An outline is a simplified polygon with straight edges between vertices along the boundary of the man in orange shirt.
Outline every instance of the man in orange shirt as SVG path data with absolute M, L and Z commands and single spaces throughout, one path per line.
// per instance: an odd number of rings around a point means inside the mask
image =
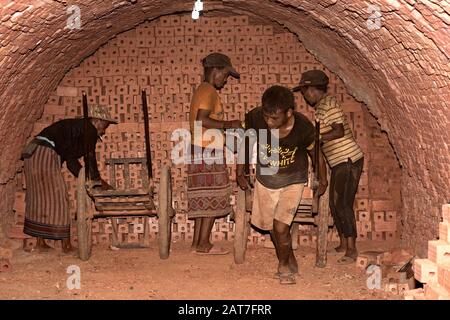
M 240 77 L 239 73 L 232 67 L 229 57 L 220 53 L 212 53 L 203 59 L 204 75 L 203 81 L 195 91 L 192 98 L 190 113 L 190 123 L 192 142 L 192 153 L 194 161 L 188 164 L 188 217 L 195 220 L 192 250 L 198 254 L 228 254 L 227 250 L 213 246 L 210 242 L 211 231 L 216 218 L 225 216 L 232 211 L 230 201 L 231 189 L 227 167 L 224 161 L 224 146 L 223 129 L 241 128 L 241 122 L 237 120 L 231 121 L 224 121 L 223 107 L 217 91 L 224 87 L 230 75 L 236 78 Z

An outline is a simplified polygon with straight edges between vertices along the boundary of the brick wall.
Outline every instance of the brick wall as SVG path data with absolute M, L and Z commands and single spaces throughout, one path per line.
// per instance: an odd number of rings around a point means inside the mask
M 232 79 L 220 93 L 224 106 L 226 119 L 243 119 L 244 113 L 259 105 L 263 91 L 271 85 L 278 84 L 293 88 L 299 81 L 301 72 L 310 69 L 323 69 L 331 78 L 330 93 L 337 96 L 342 104 L 358 142 L 365 151 L 365 165 L 355 206 L 358 216 L 359 240 L 373 239 L 378 240 L 397 238 L 397 212 L 400 208 L 400 195 L 397 191 L 400 172 L 387 139 L 365 107 L 350 95 L 341 80 L 316 60 L 293 34 L 271 25 L 258 24 L 246 16 L 203 18 L 199 27 L 188 15 L 165 16 L 154 21 L 145 23 L 114 38 L 66 75 L 45 105 L 43 115 L 34 126 L 33 134 L 37 134 L 43 128 L 60 119 L 80 116 L 82 112 L 81 93 L 87 91 L 90 103 L 111 105 L 112 114 L 121 123 L 109 127 L 103 143 L 98 143 L 97 156 L 100 171 L 105 179 L 110 179 L 103 161 L 110 157 L 144 157 L 145 153 L 140 91 L 145 88 L 148 94 L 153 169 L 157 184 L 162 164 L 171 164 L 170 155 L 174 142 L 170 141 L 172 131 L 183 127 L 188 128 L 189 107 L 193 89 L 201 82 L 202 70 L 200 60 L 210 52 L 219 51 L 228 54 L 241 74 L 241 80 Z M 193 222 L 186 219 L 186 166 L 172 166 L 174 197 L 174 204 L 177 214 L 173 228 L 173 241 L 192 240 Z M 122 219 L 119 230 L 123 241 L 134 242 L 143 237 L 142 218 Z M 94 243 L 106 243 L 110 240 L 111 226 L 109 219 L 98 219 L 94 224 L 93 235 Z M 232 240 L 234 224 L 227 218 L 217 220 L 213 233 L 213 240 Z M 75 217 L 75 179 L 64 169 L 64 175 L 68 183 L 72 216 Z M 301 243 L 313 244 L 315 240 L 313 227 L 301 227 Z M 296 94 L 297 110 L 305 114 L 312 120 L 313 110 L 307 107 L 301 95 Z M 135 168 L 131 173 L 132 185 L 142 186 L 139 176 L 140 168 Z M 265 238 L 253 230 L 249 237 L 249 243 L 261 243 Z M 150 219 L 151 238 L 155 238 L 157 230 L 157 219 Z M 123 187 L 123 176 L 119 171 L 116 175 L 119 188 Z M 16 205 L 22 207 L 19 203 L 24 191 L 19 190 Z M 230 177 L 234 180 L 234 166 L 230 166 Z M 311 196 L 308 189 L 304 196 Z
M 225 12 L 229 14 L 247 13 L 263 21 L 270 21 L 285 27 L 299 36 L 305 46 L 331 70 L 340 76 L 351 93 L 367 104 L 369 109 L 386 132 L 402 166 L 401 189 L 403 202 L 402 227 L 403 243 L 415 249 L 417 254 L 426 255 L 427 241 L 436 236 L 441 204 L 448 202 L 450 191 L 448 187 L 450 164 L 449 140 L 450 133 L 448 129 L 450 92 L 448 75 L 450 71 L 448 37 L 449 8 L 446 2 L 374 0 L 369 3 L 355 0 L 319 1 L 280 0 L 276 1 L 248 0 L 237 0 L 230 2 L 212 2 L 205 6 L 205 13 Z M 15 176 L 20 168 L 19 154 L 43 110 L 44 105 L 67 71 L 81 62 L 114 36 L 146 20 L 177 12 L 192 10 L 192 1 L 139 0 L 135 3 L 114 1 L 80 0 L 82 29 L 67 29 L 68 5 L 65 1 L 40 2 L 24 0 L 13 1 L 0 1 L 0 65 L 2 69 L 0 80 L 0 138 L 3 147 L 0 156 L 0 198 L 11 199 Z M 12 201 L 7 201 L 0 206 L 0 223 L 4 224 L 12 209 Z M 369 29 L 368 24 L 376 15 L 373 9 L 378 6 L 381 14 L 381 29 Z

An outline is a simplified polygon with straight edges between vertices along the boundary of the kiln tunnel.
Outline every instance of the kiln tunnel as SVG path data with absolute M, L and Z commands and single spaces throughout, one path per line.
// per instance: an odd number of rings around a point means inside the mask
M 1 82 L 0 139 L 2 146 L 0 158 L 0 207 L 1 237 L 18 235 L 23 222 L 24 183 L 20 153 L 28 141 L 43 128 L 58 120 L 81 115 L 81 91 L 88 92 L 89 102 L 109 105 L 120 124 L 110 130 L 97 152 L 100 169 L 105 171 L 104 160 L 112 156 L 141 156 L 145 153 L 139 91 L 147 89 L 155 175 L 157 179 L 162 165 L 167 163 L 172 145 L 170 138 L 173 129 L 186 127 L 192 91 L 201 79 L 200 59 L 210 52 L 221 51 L 228 54 L 242 75 L 241 80 L 231 80 L 221 93 L 227 120 L 241 119 L 247 111 L 259 104 L 263 90 L 274 83 L 292 87 L 298 83 L 301 72 L 310 69 L 322 69 L 330 76 L 330 91 L 339 98 L 348 117 L 357 140 L 365 152 L 365 165 L 357 196 L 356 205 L 359 241 L 401 239 L 403 245 L 424 256 L 428 240 L 436 238 L 442 205 L 449 200 L 450 157 L 449 153 L 450 49 L 448 45 L 449 5 L 418 1 L 328 1 L 206 1 L 204 14 L 196 21 L 191 20 L 192 1 L 79 1 L 80 28 L 70 28 L 68 22 L 78 10 L 69 10 L 70 1 L 32 1 L 1 2 L 0 49 Z M 181 166 L 172 166 L 173 187 L 176 215 L 172 232 L 174 241 L 189 241 L 192 237 L 192 224 L 186 218 L 186 169 Z M 118 226 L 124 242 L 134 242 L 142 237 L 141 220 L 125 219 Z M 100 219 L 93 224 L 93 243 L 109 243 L 111 225 L 108 219 Z M 225 218 L 216 223 L 213 233 L 214 240 L 233 240 L 232 222 Z M 71 212 L 75 216 L 75 179 L 64 168 L 70 196 Z M 314 244 L 314 230 L 307 228 L 300 233 L 301 244 Z M 312 119 L 313 114 L 300 96 L 296 96 L 298 110 Z M 264 243 L 264 236 L 252 230 L 248 241 L 257 244 Z M 142 183 L 135 173 L 131 172 L 133 183 Z M 151 229 L 150 237 L 155 237 L 156 231 Z

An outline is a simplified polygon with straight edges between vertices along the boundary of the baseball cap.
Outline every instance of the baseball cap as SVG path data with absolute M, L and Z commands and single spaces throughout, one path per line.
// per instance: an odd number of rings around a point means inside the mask
M 224 67 L 228 68 L 229 72 L 230 75 L 236 78 L 240 78 L 240 74 L 235 70 L 231 63 L 231 61 L 229 57 L 224 54 L 220 53 L 211 53 L 202 60 L 203 66 L 206 67 Z
M 95 118 L 107 121 L 111 123 L 115 124 L 119 123 L 114 119 L 113 119 L 107 107 L 106 106 L 94 105 L 96 104 L 89 106 L 88 113 L 88 117 L 91 118 Z M 77 117 L 80 118 L 82 117 Z
M 299 85 L 293 88 L 292 91 L 299 91 L 302 87 L 311 86 L 324 85 L 328 85 L 329 81 L 328 77 L 323 71 L 319 70 L 309 70 L 303 73 L 302 72 L 301 79 Z

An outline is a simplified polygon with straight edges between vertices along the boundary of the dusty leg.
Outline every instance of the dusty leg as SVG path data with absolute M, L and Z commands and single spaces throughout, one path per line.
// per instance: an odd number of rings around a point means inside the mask
M 194 219 L 194 230 L 193 241 L 191 247 L 191 251 L 196 251 L 198 247 L 200 238 L 200 234 L 202 223 L 202 218 L 198 218 Z
M 280 281 L 283 283 L 282 275 L 287 275 L 295 273 L 294 271 L 297 270 L 298 272 L 298 267 L 297 262 L 293 253 L 292 246 L 292 241 L 290 231 L 290 226 L 281 222 L 274 220 L 274 227 L 273 231 L 278 260 L 279 260 L 278 271 L 280 275 Z M 295 277 L 292 279 L 292 275 L 287 282 L 291 284 L 295 282 Z
M 62 241 L 62 251 L 65 253 L 71 253 L 75 251 L 75 249 L 71 244 L 70 238 L 71 237 L 60 240 Z
M 49 246 L 45 243 L 45 239 L 40 237 L 37 238 L 36 249 L 40 252 L 46 252 L 55 249 Z
M 215 221 L 215 218 L 202 218 L 202 220 L 200 232 L 198 245 L 197 247 L 197 251 L 204 252 L 209 252 L 209 251 L 213 246 L 210 240 L 211 231 Z

